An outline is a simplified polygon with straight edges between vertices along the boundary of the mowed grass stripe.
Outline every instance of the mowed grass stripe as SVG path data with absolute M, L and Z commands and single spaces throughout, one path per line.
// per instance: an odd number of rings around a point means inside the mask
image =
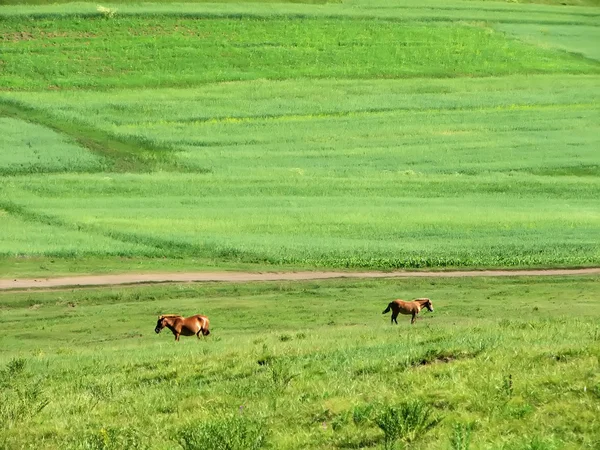
M 209 118 L 194 117 L 171 120 L 160 119 L 138 122 L 131 127 L 149 127 L 155 125 L 168 126 L 182 124 L 200 125 L 249 123 L 266 122 L 284 122 L 288 121 L 297 122 L 311 121 L 330 118 L 351 118 L 390 117 L 399 112 L 412 111 L 418 111 L 419 113 L 430 114 L 442 113 L 452 111 L 460 112 L 465 111 L 473 111 L 485 113 L 500 111 L 525 111 L 538 112 L 551 110 L 562 111 L 584 111 L 599 108 L 598 103 L 565 104 L 557 103 L 547 105 L 513 104 L 506 106 L 480 107 L 475 106 L 442 108 L 419 109 L 408 106 L 396 108 L 375 108 L 366 110 L 339 112 L 334 111 L 311 114 L 264 114 L 253 116 L 225 116 Z
M 94 91 L 22 92 L 3 92 L 0 97 L 16 101 L 30 108 L 43 109 L 45 113 L 69 120 L 79 119 L 95 127 L 153 122 L 217 121 L 221 119 L 265 118 L 269 117 L 339 115 L 375 111 L 448 111 L 502 109 L 544 106 L 562 108 L 575 108 L 600 102 L 600 80 L 597 76 L 530 75 L 522 76 L 457 79 L 357 80 L 256 80 L 241 82 L 211 83 L 200 88 L 122 89 L 99 93 Z
M 184 183 L 170 175 L 162 177 L 165 184 L 158 184 L 156 174 L 151 177 L 159 196 L 144 189 L 139 198 L 124 193 L 143 187 L 142 179 L 137 176 L 128 181 L 116 175 L 99 183 L 80 180 L 71 186 L 76 197 L 58 199 L 47 188 L 60 185 L 50 178 L 38 186 L 22 185 L 24 189 L 47 193 L 39 198 L 13 190 L 11 197 L 17 198 L 31 210 L 59 216 L 60 220 L 116 238 L 157 247 L 167 255 L 199 256 L 246 263 L 295 264 L 302 267 L 345 267 L 382 268 L 451 266 L 462 267 L 538 266 L 553 265 L 593 265 L 600 256 L 595 234 L 598 228 L 598 216 L 592 184 L 572 183 L 583 197 L 567 196 L 562 200 L 548 201 L 548 190 L 541 188 L 538 195 L 524 197 L 523 187 L 531 177 L 506 177 L 505 182 L 516 194 L 506 197 L 496 179 L 490 183 L 490 194 L 465 195 L 463 179 L 447 178 L 451 183 L 438 185 L 445 198 L 433 198 L 430 180 L 417 178 L 404 186 L 381 179 L 364 182 L 363 191 L 348 190 L 349 180 L 339 183 L 339 197 L 324 194 L 325 185 L 318 179 L 308 177 L 293 183 L 300 196 L 295 197 L 286 192 L 283 197 L 276 197 L 263 182 L 256 195 L 256 181 L 239 179 L 240 183 L 231 183 L 227 196 L 210 186 L 215 184 L 212 178 Z M 100 184 L 117 194 L 107 206 L 103 195 L 86 195 L 85 191 Z M 369 193 L 386 187 L 390 198 L 378 198 Z M 178 195 L 170 186 L 185 186 L 185 193 Z M 317 197 L 306 197 L 309 185 Z M 564 194 L 564 190 L 552 180 L 551 185 Z M 480 220 L 483 213 L 488 220 Z
M 42 138 L 38 135 L 47 135 L 49 131 L 45 127 L 59 133 L 57 139 L 74 141 L 97 155 L 96 164 L 90 165 L 73 163 L 67 164 L 61 162 L 60 158 L 67 159 L 71 157 L 65 149 L 57 149 L 52 155 L 47 148 L 34 151 L 44 151 L 44 158 L 50 160 L 43 164 L 37 163 L 33 157 L 26 160 L 18 167 L 11 165 L 0 169 L 7 174 L 42 172 L 79 171 L 100 171 L 104 169 L 114 171 L 147 171 L 152 169 L 172 167 L 170 157 L 171 149 L 154 143 L 142 138 L 116 136 L 110 133 L 94 127 L 90 127 L 73 117 L 68 120 L 62 120 L 53 115 L 38 109 L 10 99 L 0 98 L 0 117 L 8 117 L 39 125 L 31 128 L 31 140 L 38 140 Z M 7 149 L 9 144 L 3 143 Z M 94 160 L 93 156 L 86 159 Z M 14 151 L 14 145 L 9 150 Z M 5 134 L 4 139 L 9 137 Z
M 190 3 L 168 4 L 168 2 L 130 5 L 122 3 L 112 9 L 116 9 L 115 17 L 148 16 L 162 16 L 193 19 L 236 18 L 275 18 L 291 20 L 319 18 L 384 20 L 404 22 L 409 21 L 434 22 L 455 21 L 487 21 L 501 23 L 574 25 L 588 25 L 597 26 L 599 14 L 596 8 L 565 6 L 562 2 L 559 8 L 549 5 L 493 3 L 474 1 L 450 1 L 441 3 L 435 0 L 421 2 L 416 0 L 405 1 L 400 4 L 392 0 L 371 1 L 355 0 L 351 2 L 331 2 L 321 5 L 309 5 L 282 2 L 265 4 L 261 2 Z M 99 12 L 95 4 L 80 3 L 68 5 L 35 5 L 3 6 L 0 15 L 9 18 L 29 17 L 38 19 L 49 18 L 73 18 L 77 19 L 98 18 L 107 18 L 111 12 Z
M 1 117 L 2 112 L 0 105 L 0 133 L 1 137 L 0 154 L 0 175 L 8 175 L 53 172 L 100 172 L 108 166 L 108 162 L 104 158 L 87 151 L 68 138 L 44 127 L 17 119 L 6 117 Z
M 472 80 L 348 81 L 304 81 L 227 83 L 210 85 L 203 89 L 162 89 L 145 92 L 125 90 L 108 95 L 93 92 L 13 93 L 3 95 L 66 121 L 76 119 L 124 139 L 144 139 L 174 150 L 173 156 L 188 170 L 231 174 L 250 173 L 262 177 L 256 170 L 278 170 L 281 176 L 291 173 L 340 175 L 411 171 L 418 173 L 477 173 L 522 171 L 536 173 L 584 173 L 600 163 L 597 157 L 598 133 L 596 99 L 600 92 L 597 78 L 586 76 L 571 77 L 540 76 Z
M 186 19 L 137 17 L 107 20 L 97 19 L 74 20 L 62 19 L 28 21 L 12 19 L 3 22 L 5 40 L 0 45 L 4 60 L 0 76 L 0 86 L 11 89 L 82 88 L 181 86 L 225 80 L 312 78 L 391 78 L 481 76 L 538 73 L 600 73 L 600 63 L 562 52 L 540 48 L 509 39 L 491 28 L 456 24 L 400 24 L 384 21 L 313 19 L 288 20 L 228 19 L 193 20 Z
M 4 258 L 11 257 L 17 257 L 22 260 L 35 255 L 44 255 L 57 258 L 77 258 L 92 254 L 113 257 L 131 255 L 138 255 L 157 256 L 158 252 L 149 247 L 133 243 L 126 243 L 93 233 L 75 226 L 66 226 L 62 221 L 45 216 L 36 215 L 34 220 L 31 214 L 15 214 L 14 205 L 0 200 L 0 227 L 2 231 L 0 235 L 0 256 Z M 45 266 L 42 262 L 42 270 L 50 270 L 49 266 Z
M 0 211 L 12 215 L 10 222 L 24 221 L 27 225 L 26 229 L 36 230 L 33 234 L 41 234 L 43 230 L 53 229 L 54 233 L 66 236 L 80 234 L 91 241 L 111 242 L 112 245 L 101 248 L 95 248 L 75 242 L 76 248 L 63 249 L 64 245 L 54 246 L 43 245 L 38 242 L 28 242 L 24 247 L 22 238 L 14 242 L 14 236 L 10 227 L 4 228 L 7 239 L 11 241 L 11 245 L 3 246 L 3 252 L 5 256 L 14 256 L 26 254 L 62 257 L 69 256 L 79 257 L 92 255 L 103 256 L 109 256 L 114 255 L 125 256 L 159 257 L 204 256 L 211 254 L 210 249 L 201 246 L 169 239 L 162 239 L 139 233 L 129 233 L 104 227 L 99 227 L 89 223 L 65 220 L 52 212 L 40 212 L 31 210 L 13 202 L 0 199 Z

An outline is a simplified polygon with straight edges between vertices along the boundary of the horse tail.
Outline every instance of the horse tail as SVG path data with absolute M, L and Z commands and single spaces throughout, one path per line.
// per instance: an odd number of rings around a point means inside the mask
M 392 302 L 390 302 L 387 307 L 382 313 L 382 314 L 386 314 L 386 313 L 390 312 L 392 304 Z

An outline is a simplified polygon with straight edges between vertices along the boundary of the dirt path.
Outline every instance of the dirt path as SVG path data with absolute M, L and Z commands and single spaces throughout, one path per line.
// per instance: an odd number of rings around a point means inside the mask
M 127 274 L 110 275 L 80 276 L 53 278 L 23 279 L 0 279 L 0 290 L 21 289 L 43 289 L 61 287 L 99 286 L 175 282 L 209 282 L 213 281 L 230 282 L 314 280 L 340 278 L 399 278 L 422 277 L 445 277 L 449 278 L 468 277 L 532 276 L 581 275 L 600 274 L 600 268 L 587 268 L 583 269 L 522 270 L 497 270 L 430 272 L 320 272 L 267 272 L 260 273 L 238 272 L 214 272 Z

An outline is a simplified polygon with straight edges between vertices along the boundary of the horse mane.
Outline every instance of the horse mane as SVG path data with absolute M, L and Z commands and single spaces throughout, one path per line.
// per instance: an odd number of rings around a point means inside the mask
M 183 316 L 176 314 L 164 314 L 159 317 L 164 318 L 172 318 L 183 317 Z

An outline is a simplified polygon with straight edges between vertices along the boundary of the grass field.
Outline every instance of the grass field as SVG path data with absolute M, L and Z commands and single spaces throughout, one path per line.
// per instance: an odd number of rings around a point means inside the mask
M 59 273 L 168 268 L 237 267 L 337 267 L 366 268 L 582 266 L 599 264 L 598 167 L 598 105 L 600 68 L 593 44 L 599 12 L 594 8 L 479 3 L 409 3 L 402 5 L 356 2 L 324 5 L 276 4 L 121 5 L 112 17 L 90 5 L 3 6 L 0 80 L 1 141 L 0 184 L 2 276 L 41 275 L 61 266 Z
M 598 277 L 522 279 L 333 281 L 284 283 L 188 285 L 1 294 L 3 332 L 0 337 L 3 396 L 0 409 L 3 443 L 6 448 L 176 448 L 179 439 L 184 448 L 213 448 L 204 432 L 214 437 L 225 431 L 232 437 L 263 436 L 269 448 L 385 448 L 385 434 L 376 423 L 396 406 L 411 401 L 431 409 L 427 418 L 442 420 L 426 432 L 419 432 L 410 448 L 421 449 L 472 448 L 501 449 L 594 449 L 600 444 L 600 378 Z M 157 336 L 153 330 L 157 313 L 206 313 L 211 319 L 212 335 L 200 343 L 194 336 L 175 343 L 168 330 Z M 389 325 L 389 315 L 380 315 L 389 300 L 399 297 L 431 296 L 435 309 L 410 327 L 409 317 L 402 316 L 398 326 Z M 408 440 L 420 421 L 410 419 L 402 439 Z
M 184 257 L 198 260 L 317 267 L 357 267 L 370 268 L 429 267 L 575 266 L 597 264 L 599 253 L 598 167 L 598 79 L 594 76 L 551 76 L 466 80 L 354 81 L 261 81 L 214 85 L 201 89 L 121 90 L 108 95 L 93 92 L 5 93 L 11 107 L 35 108 L 50 117 L 45 124 L 68 131 L 76 120 L 83 125 L 73 131 L 73 141 L 86 144 L 86 129 L 134 148 L 151 148 L 138 153 L 115 154 L 100 148 L 96 155 L 71 152 L 79 173 L 56 174 L 50 164 L 45 171 L 32 157 L 30 169 L 23 161 L 16 169 L 7 158 L 4 172 L 37 172 L 2 179 L 2 207 L 20 220 L 55 228 L 55 242 L 63 242 L 63 233 L 86 233 L 90 240 L 110 238 L 114 247 L 81 247 L 73 255 L 87 258 L 115 254 L 130 257 Z M 45 255 L 53 258 L 72 251 L 57 245 L 53 251 L 42 246 L 21 248 L 15 243 L 1 249 L 4 256 Z M 60 169 L 60 154 L 48 156 L 48 147 L 31 142 L 30 155 L 42 153 Z M 161 173 L 118 173 L 113 170 L 123 165 L 145 171 L 161 166 Z
M 132 271 L 362 269 L 577 267 L 600 266 L 600 55 L 597 48 L 600 13 L 597 0 L 541 0 L 537 2 L 344 0 L 337 2 L 220 2 L 95 4 L 0 1 L 0 278 L 15 278 Z M 523 450 L 594 449 L 600 448 L 600 277 L 359 280 L 151 286 L 0 293 L 0 449 L 331 449 L 374 448 Z M 169 332 L 153 333 L 158 313 L 208 314 L 212 333 L 207 339 L 186 338 L 176 344 Z M 391 299 L 430 296 L 436 309 L 411 326 L 406 316 L 394 327 L 381 312 Z
M 146 4 L 110 6 L 110 13 L 90 4 L 1 7 L 0 80 L 0 174 L 0 203 L 3 232 L 0 248 L 4 276 L 45 274 L 50 263 L 74 272 L 101 270 L 128 270 L 156 265 L 154 257 L 174 268 L 233 267 L 362 268 L 594 266 L 600 261 L 599 158 L 598 102 L 600 95 L 600 67 L 594 45 L 599 14 L 595 7 L 462 2 L 364 3 L 357 1 L 315 5 L 294 3 Z

